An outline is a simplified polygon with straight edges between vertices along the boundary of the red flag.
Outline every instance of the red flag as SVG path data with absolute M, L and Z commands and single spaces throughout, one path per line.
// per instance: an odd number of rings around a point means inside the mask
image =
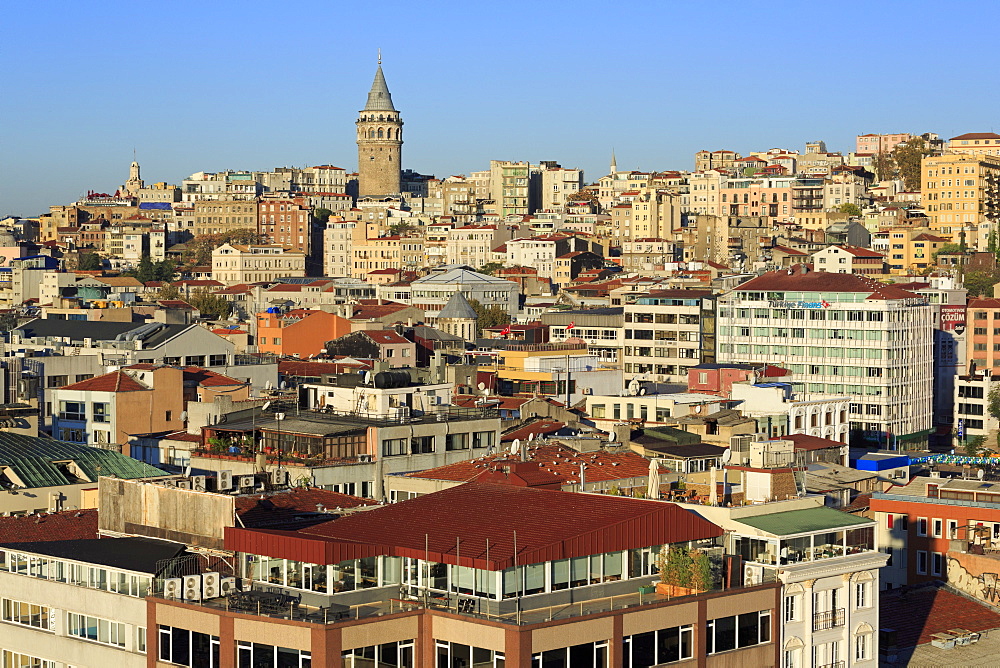
M 829 308 L 830 306 L 830 304 L 824 299 L 822 299 L 821 302 L 822 307 L 825 308 Z
M 573 329 L 575 326 L 575 321 L 568 324 L 566 328 L 567 331 Z
M 510 325 L 508 325 L 500 332 L 501 336 L 506 336 L 510 334 L 511 333 L 511 329 Z

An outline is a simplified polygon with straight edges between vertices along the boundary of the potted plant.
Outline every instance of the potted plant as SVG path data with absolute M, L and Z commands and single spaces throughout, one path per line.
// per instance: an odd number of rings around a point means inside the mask
M 710 559 L 706 553 L 698 550 L 689 550 L 680 546 L 662 550 L 658 562 L 660 577 L 660 582 L 656 586 L 657 593 L 669 596 L 684 596 L 699 593 L 711 589 L 714 585 L 714 575 Z

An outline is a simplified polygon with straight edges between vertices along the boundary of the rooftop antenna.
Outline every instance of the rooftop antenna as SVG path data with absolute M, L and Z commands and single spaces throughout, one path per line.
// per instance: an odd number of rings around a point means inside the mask
M 382 49 L 378 48 L 378 64 L 381 65 L 381 60 L 382 62 L 381 55 L 381 50 Z

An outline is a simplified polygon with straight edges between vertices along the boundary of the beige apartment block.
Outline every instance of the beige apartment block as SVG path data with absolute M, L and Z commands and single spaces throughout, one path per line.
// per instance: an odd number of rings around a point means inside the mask
M 223 244 L 212 252 L 212 278 L 228 285 L 273 281 L 287 277 L 305 277 L 305 255 L 300 251 L 289 250 L 279 245 L 264 244 L 250 245 Z
M 256 231 L 258 227 L 258 218 L 257 205 L 254 200 L 240 199 L 220 199 L 216 200 L 201 200 L 193 202 L 194 212 L 194 235 L 220 234 L 239 229 L 247 229 Z
M 922 202 L 929 218 L 931 228 L 943 235 L 949 235 L 956 240 L 964 235 L 966 244 L 979 250 L 986 250 L 990 233 L 996 230 L 1000 211 L 1000 155 L 950 153 L 946 155 L 925 157 L 922 162 L 921 183 Z
M 1000 156 L 1000 134 L 989 132 L 982 132 L 978 133 L 968 133 L 951 138 L 948 143 L 947 153 L 961 153 L 975 155 L 987 155 Z

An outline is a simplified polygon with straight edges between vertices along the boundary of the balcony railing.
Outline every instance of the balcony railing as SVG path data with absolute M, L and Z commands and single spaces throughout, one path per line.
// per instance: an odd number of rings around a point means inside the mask
M 813 631 L 827 630 L 845 625 L 846 616 L 844 607 L 823 612 L 815 613 L 813 617 Z
M 818 667 L 819 668 L 846 668 L 846 661 L 835 661 L 837 662 L 828 663 Z

